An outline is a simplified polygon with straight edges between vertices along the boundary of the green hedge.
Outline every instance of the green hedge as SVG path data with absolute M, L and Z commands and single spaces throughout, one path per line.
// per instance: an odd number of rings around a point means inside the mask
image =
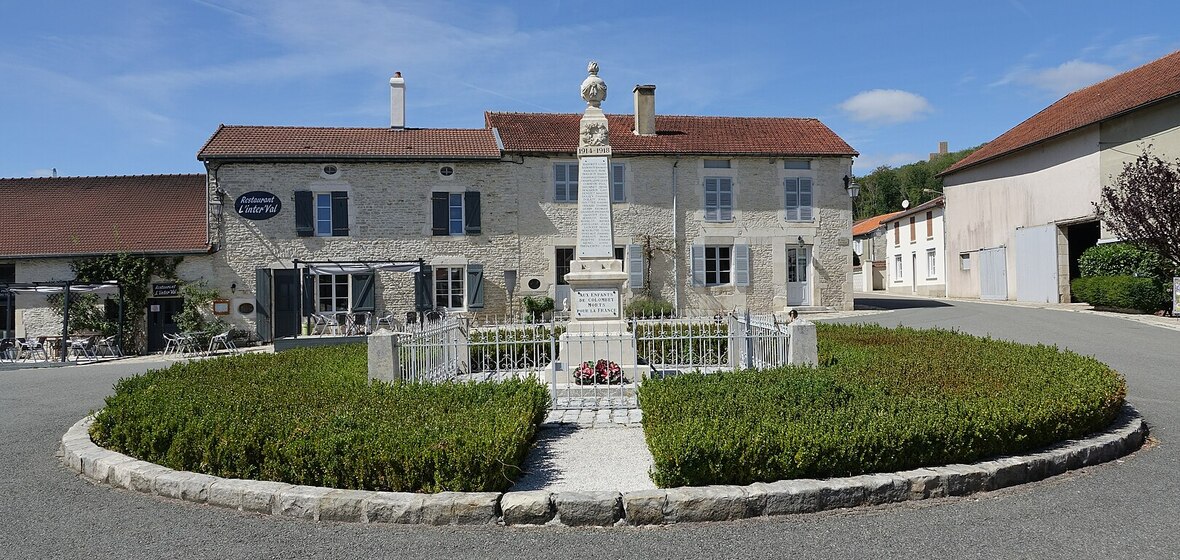
M 1082 277 L 1099 276 L 1131 276 L 1157 278 L 1162 282 L 1170 280 L 1172 274 L 1166 261 L 1156 253 L 1127 243 L 1110 243 L 1087 248 L 1078 259 L 1079 271 Z
M 1126 390 L 1122 377 L 1096 360 L 1051 347 L 1022 345 L 949 332 L 819 324 L 820 368 L 791 367 L 768 371 L 742 371 L 709 375 L 691 374 L 644 382 L 639 389 L 646 439 L 654 458 L 653 480 L 660 486 L 739 484 L 795 478 L 820 478 L 909 469 L 923 466 L 974 461 L 989 457 L 1026 451 L 1104 428 L 1119 414 Z
M 1071 294 L 1074 299 L 1096 306 L 1139 310 L 1149 313 L 1168 307 L 1169 295 L 1167 287 L 1154 278 L 1126 276 L 1091 276 L 1074 279 L 1071 283 Z
M 421 492 L 454 491 L 498 491 L 507 489 L 516 477 L 538 424 L 543 420 L 549 403 L 548 388 L 533 380 L 460 384 L 388 384 L 366 380 L 367 358 L 363 345 L 298 349 L 277 354 L 252 354 L 184 363 L 118 381 L 90 432 L 98 445 L 175 469 L 195 471 L 223 477 L 255 479 L 341 488 Z

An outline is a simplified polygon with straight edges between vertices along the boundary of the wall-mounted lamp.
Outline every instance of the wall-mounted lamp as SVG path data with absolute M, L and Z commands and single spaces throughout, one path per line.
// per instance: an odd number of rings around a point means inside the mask
M 236 281 L 235 283 L 231 283 L 230 290 L 231 288 L 231 294 L 236 294 Z
M 797 244 L 801 246 L 804 245 L 804 239 L 801 235 L 797 237 Z
M 850 198 L 854 199 L 858 197 L 860 189 L 859 185 L 855 183 L 849 175 L 845 175 L 843 178 L 844 186 Z
M 216 182 L 211 182 L 211 185 L 214 189 L 209 201 L 209 207 L 211 215 L 214 221 L 219 224 L 222 222 L 224 214 L 224 202 L 227 193 L 218 186 Z

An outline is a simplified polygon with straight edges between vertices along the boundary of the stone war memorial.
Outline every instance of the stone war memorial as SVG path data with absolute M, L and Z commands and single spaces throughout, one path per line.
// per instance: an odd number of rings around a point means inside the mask
M 635 343 L 623 319 L 620 294 L 628 277 L 620 260 L 614 258 L 613 223 L 610 194 L 610 149 L 608 121 L 600 106 L 607 96 L 607 85 L 598 75 L 598 63 L 591 61 L 588 66 L 588 76 L 581 85 L 581 97 L 588 104 L 579 124 L 578 165 L 578 211 L 576 256 L 565 279 L 571 288 L 571 317 L 566 331 L 561 338 L 561 355 L 567 372 L 589 361 L 592 365 L 603 359 L 617 364 L 624 374 L 637 375 Z

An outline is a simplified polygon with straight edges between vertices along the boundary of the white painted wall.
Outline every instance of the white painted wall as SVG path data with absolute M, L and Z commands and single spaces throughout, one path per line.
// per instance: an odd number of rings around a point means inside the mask
M 911 215 L 903 215 L 888 222 L 889 230 L 886 236 L 886 290 L 893 293 L 941 297 L 946 295 L 946 255 L 945 246 L 944 211 L 942 207 L 935 206 Z M 934 272 L 928 270 L 928 251 L 934 251 Z M 928 210 L 931 214 L 932 233 L 928 235 L 926 214 Z M 911 240 L 909 218 L 915 218 L 913 239 Z M 894 230 L 900 226 L 900 243 L 895 243 Z M 901 275 L 897 273 L 897 256 L 901 256 Z
M 1008 292 L 1010 299 L 1016 295 L 1015 256 L 1013 250 L 1015 229 L 1081 218 L 1094 215 L 1093 201 L 1098 200 L 1101 184 L 1098 125 L 1092 125 L 1061 137 L 990 162 L 954 173 L 944 178 L 947 261 L 951 265 L 947 278 L 947 293 L 953 297 L 979 297 L 979 282 L 976 252 L 980 249 L 1007 246 Z M 970 271 L 959 271 L 959 255 L 963 253 L 971 254 L 972 266 Z

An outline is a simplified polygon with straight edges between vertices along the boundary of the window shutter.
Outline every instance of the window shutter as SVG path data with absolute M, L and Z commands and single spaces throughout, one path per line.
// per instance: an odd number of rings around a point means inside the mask
M 351 275 L 352 291 L 352 312 L 375 312 L 375 274 L 371 272 L 359 273 Z
M 637 244 L 632 244 L 627 246 L 628 268 L 630 287 L 633 291 L 644 289 L 644 256 L 642 246 Z
M 483 273 L 483 265 L 478 263 L 468 263 L 466 270 L 467 309 L 484 309 Z
M 331 193 L 331 202 L 332 236 L 349 236 L 349 230 L 348 193 L 344 191 L 335 191 Z
M 625 168 L 623 164 L 613 164 L 611 174 L 611 197 L 612 202 L 626 202 L 625 176 Z
M 719 179 L 718 190 L 718 202 L 719 206 L 718 219 L 724 222 L 732 221 L 733 217 L 733 191 L 732 180 L 728 178 Z
M 268 341 L 272 339 L 271 290 L 271 270 L 266 268 L 257 268 L 256 273 L 256 283 L 255 290 L 256 300 L 255 304 L 256 330 L 259 340 Z
M 706 178 L 705 182 L 704 203 L 704 217 L 705 221 L 718 221 L 718 180 L 714 178 Z
M 692 270 L 691 268 L 692 285 L 697 286 L 704 286 L 705 282 L 705 247 L 702 245 L 693 245 L 691 251 Z
M 799 220 L 809 221 L 813 219 L 812 204 L 812 180 L 809 178 L 799 178 Z
M 464 193 L 464 223 L 465 233 L 469 235 L 477 235 L 481 233 L 481 196 L 479 191 L 468 191 Z
M 295 191 L 295 211 L 296 233 L 298 237 L 308 237 L 314 235 L 314 223 L 313 200 L 312 191 Z
M 749 249 L 747 244 L 735 244 L 733 248 L 733 272 L 734 286 L 743 287 L 749 286 L 750 282 L 749 265 Z
M 434 308 L 433 282 L 434 281 L 432 267 L 428 265 L 423 265 L 418 273 L 414 275 L 415 289 L 415 306 L 417 311 L 424 312 Z
M 799 219 L 799 204 L 798 179 L 789 178 L 785 180 L 785 220 L 790 221 L 794 221 Z
M 437 236 L 445 236 L 449 235 L 449 193 L 445 192 L 432 192 L 431 196 L 432 214 L 432 235 Z
M 302 276 L 302 293 L 303 299 L 302 312 L 303 316 L 309 316 L 313 313 L 318 312 L 318 307 L 316 299 L 317 279 L 315 275 L 310 274 L 305 270 Z

